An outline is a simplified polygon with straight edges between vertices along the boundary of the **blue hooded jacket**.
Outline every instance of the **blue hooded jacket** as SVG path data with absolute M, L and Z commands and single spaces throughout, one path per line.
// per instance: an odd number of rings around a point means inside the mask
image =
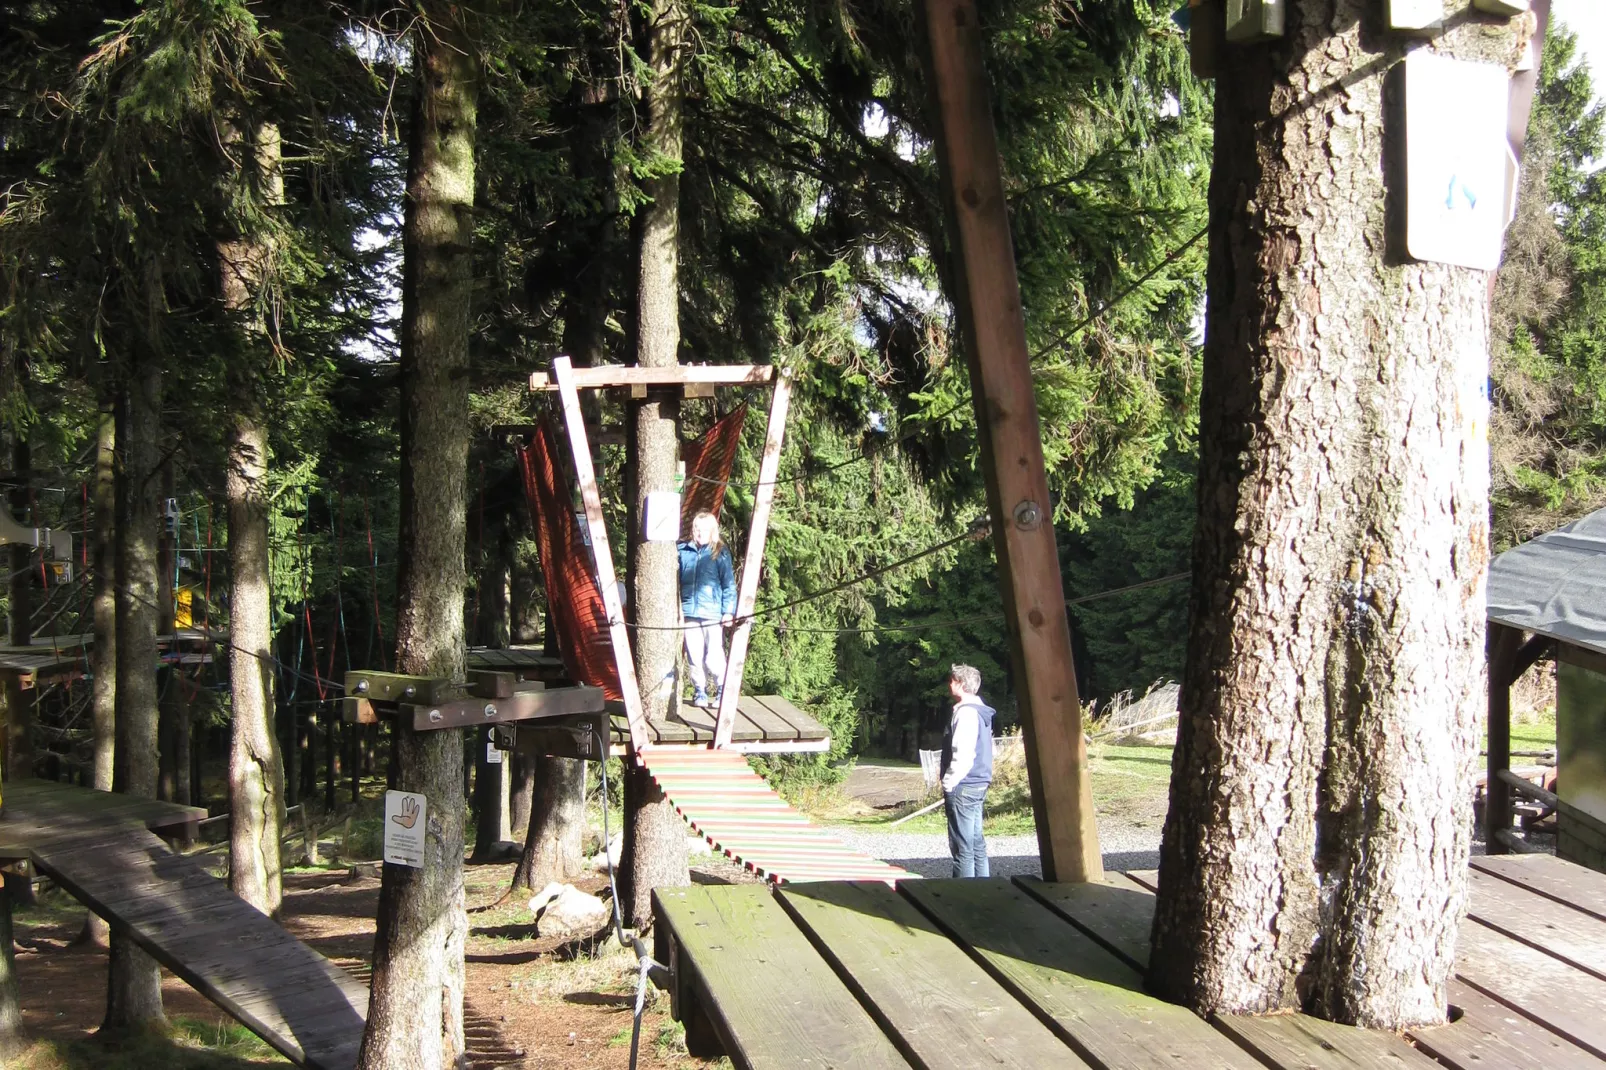
M 736 608 L 736 589 L 731 553 L 722 545 L 716 554 L 708 547 L 686 541 L 678 544 L 679 556 L 679 582 L 683 617 L 689 620 L 718 620 L 727 615 L 734 615 Z

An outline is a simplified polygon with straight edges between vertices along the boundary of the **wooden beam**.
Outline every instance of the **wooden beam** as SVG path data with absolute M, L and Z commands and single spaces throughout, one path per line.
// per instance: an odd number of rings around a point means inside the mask
M 681 365 L 664 367 L 604 366 L 570 369 L 575 389 L 671 387 L 698 385 L 766 385 L 775 380 L 775 367 L 771 365 Z M 536 372 L 530 376 L 529 386 L 530 392 L 547 392 L 560 390 L 555 374 Z M 568 361 L 567 356 L 554 359 Z
M 1502 834 L 1509 836 L 1514 817 L 1512 792 L 1502 776 L 1510 767 L 1510 687 L 1513 667 L 1522 644 L 1522 631 L 1490 620 L 1486 639 L 1488 692 L 1487 709 L 1487 772 L 1484 816 L 1486 848 L 1491 855 L 1509 852 L 1509 842 Z
M 1051 881 L 1098 881 L 1103 873 L 1090 784 L 1045 464 L 999 157 L 988 96 L 981 25 L 974 0 L 921 0 L 919 38 L 936 116 L 937 149 L 953 259 L 954 296 L 968 364 L 1001 586 L 1006 613 L 1030 786 L 1044 878 Z
M 585 511 L 596 575 L 607 614 L 613 651 L 629 725 L 632 748 L 639 754 L 652 744 L 639 686 L 600 500 L 600 493 L 585 431 L 584 417 L 580 405 L 576 375 L 582 372 L 603 371 L 608 369 L 574 369 L 568 356 L 558 356 L 553 360 L 552 377 L 559 390 L 573 458 Z
M 475 725 L 506 723 L 602 712 L 604 704 L 603 691 L 587 685 L 546 690 L 522 691 L 500 698 L 471 698 L 430 705 L 400 704 L 401 719 L 419 731 L 458 728 Z
M 716 749 L 730 746 L 752 625 L 750 615 L 754 608 L 780 461 L 792 382 L 784 375 L 777 378 L 771 401 L 764 449 L 739 590 L 736 616 L 738 623 L 733 633 L 726 675 L 721 687 L 714 745 Z

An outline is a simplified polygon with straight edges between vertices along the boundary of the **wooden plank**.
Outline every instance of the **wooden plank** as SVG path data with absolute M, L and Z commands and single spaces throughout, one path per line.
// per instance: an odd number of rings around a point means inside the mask
M 717 888 L 658 889 L 653 892 L 654 916 L 674 934 L 675 970 L 693 971 L 704 1007 L 729 1057 L 740 1068 L 790 1067 L 876 1070 L 909 1065 L 764 888 L 740 885 Z
M 784 718 L 773 711 L 758 696 L 741 696 L 737 708 L 739 713 L 746 718 L 761 734 L 761 738 L 767 741 L 787 741 L 799 738 L 798 730 Z
M 753 696 L 768 711 L 791 725 L 797 737 L 801 739 L 828 738 L 829 730 L 824 724 L 783 697 L 778 695 Z
M 611 641 L 628 722 L 631 746 L 638 754 L 652 745 L 634 664 L 632 649 L 619 596 L 619 589 L 601 504 L 600 493 L 584 429 L 584 421 L 576 386 L 575 372 L 568 357 L 559 355 L 553 360 L 552 377 L 560 390 L 564 416 L 586 516 L 594 566 L 608 619 Z
M 976 1067 L 983 1051 L 987 1065 L 1018 1067 L 1076 1067 L 1088 1065 L 911 904 L 880 883 L 827 883 L 787 887 L 778 893 L 779 900 L 912 1062 L 932 1070 Z
M 1048 880 L 1097 881 L 1102 868 L 1065 601 L 1033 381 L 984 60 L 983 22 L 974 0 L 922 0 L 914 5 L 920 22 L 918 36 L 930 94 L 955 284 L 952 295 L 963 336 L 1000 583 L 1006 615 L 1016 691 L 1043 873 Z
M 776 370 L 773 365 L 680 365 L 667 367 L 599 366 L 572 369 L 570 373 L 575 390 L 629 387 L 659 387 L 701 384 L 734 386 L 767 384 L 774 380 Z M 531 373 L 529 384 L 530 392 L 554 391 L 563 389 L 555 368 L 557 360 L 563 360 L 567 368 L 570 362 L 568 357 L 558 357 L 554 362 L 554 372 L 550 375 L 540 372 Z
M 1470 1070 L 1602 1070 L 1601 1060 L 1492 1000 L 1461 982 L 1452 981 L 1448 989 L 1453 1015 L 1460 1015 L 1449 1025 L 1408 1031 L 1408 1036 L 1422 1050 L 1449 1066 Z
M 963 947 L 1002 984 L 1093 1065 L 1155 1070 L 1193 1063 L 1214 1067 L 1260 1070 L 1262 1065 L 1190 1011 L 1145 994 L 1141 973 L 1005 879 L 908 882 L 899 890 Z
M 1435 1065 L 1411 1050 L 1396 1037 L 1329 1023 L 1298 1014 L 1258 1018 L 1243 1016 L 1217 1016 L 1211 1023 L 1271 1066 L 1292 1070 L 1342 1070 L 1346 1068 Z M 1147 968 L 1154 899 L 1142 882 L 1156 879 L 1155 871 L 1140 871 L 1126 875 L 1126 881 L 1081 886 L 1046 883 L 1020 878 L 1016 885 L 1068 918 L 1096 940 L 1144 972 Z
M 714 743 L 716 749 L 731 744 L 735 710 L 740 694 L 752 625 L 751 615 L 754 608 L 777 479 L 791 392 L 791 379 L 783 373 L 775 378 L 764 445 L 738 593 L 736 625 L 732 635 L 725 679 L 722 683 Z
M 1549 954 L 1606 981 L 1606 922 L 1476 870 L 1469 873 L 1470 897 L 1469 916 L 1487 927 Z
M 1486 751 L 1487 755 L 1484 817 L 1486 848 L 1491 854 L 1503 854 L 1508 850 L 1498 833 L 1511 827 L 1513 818 L 1513 800 L 1510 788 L 1499 779 L 1498 773 L 1510 766 L 1510 687 L 1514 680 L 1511 669 L 1522 643 L 1522 631 L 1490 620 L 1486 637 L 1487 683 Z
M 682 723 L 692 730 L 698 738 L 714 739 L 717 727 L 717 713 L 691 705 L 684 705 L 670 719 L 673 724 L 678 717 L 678 723 Z M 764 739 L 764 733 L 748 721 L 744 730 L 732 736 L 746 741 L 755 741 Z
M 1258 1016 L 1217 1016 L 1212 1021 L 1269 1065 L 1287 1070 L 1413 1070 L 1439 1070 L 1440 1064 L 1408 1045 L 1393 1034 L 1340 1025 L 1301 1014 Z
M 1018 887 L 1068 921 L 1137 971 L 1146 972 L 1149 954 L 1153 911 L 1153 894 L 1116 874 L 1110 874 L 1103 883 L 1047 883 L 1034 877 L 1015 878 Z
M 444 678 L 423 677 L 368 670 L 355 670 L 345 674 L 344 687 L 346 694 L 364 697 L 371 701 L 390 702 L 415 702 L 423 704 L 439 703 L 462 697 L 464 686 Z
M 1473 869 L 1508 882 L 1602 920 L 1606 920 L 1606 875 L 1547 855 L 1530 856 L 1472 857 L 1469 862 Z
M 1576 969 L 1550 955 L 1474 922 L 1462 926 L 1456 949 L 1455 975 L 1468 985 L 1575 1044 L 1606 1060 L 1606 982 Z

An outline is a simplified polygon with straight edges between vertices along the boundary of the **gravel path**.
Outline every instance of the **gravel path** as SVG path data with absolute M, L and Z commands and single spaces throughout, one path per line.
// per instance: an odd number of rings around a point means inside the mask
M 860 828 L 838 826 L 831 830 L 855 849 L 929 877 L 949 877 L 951 863 L 945 834 L 933 834 L 866 831 Z M 1105 869 L 1119 871 L 1154 869 L 1158 867 L 1160 828 L 1123 826 L 1101 823 L 1100 834 Z M 991 837 L 987 842 L 991 873 L 995 876 L 1037 875 L 1040 871 L 1036 837 L 1031 835 Z

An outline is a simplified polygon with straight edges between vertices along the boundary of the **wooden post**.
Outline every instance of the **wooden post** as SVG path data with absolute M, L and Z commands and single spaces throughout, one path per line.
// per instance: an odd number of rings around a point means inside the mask
M 597 577 L 608 618 L 611 639 L 627 716 L 632 750 L 639 754 L 652 744 L 637 678 L 601 505 L 600 494 L 585 432 L 584 421 L 570 358 L 558 355 L 553 361 L 552 376 L 558 385 L 578 481 L 584 505 Z
M 1498 833 L 1511 828 L 1514 815 L 1511 789 L 1497 775 L 1510 767 L 1510 701 L 1511 669 L 1523 636 L 1519 630 L 1490 620 L 1486 642 L 1488 695 L 1487 726 L 1487 770 L 1484 818 L 1486 850 L 1491 854 L 1510 853 Z
M 1051 505 L 996 138 L 989 106 L 981 29 L 974 0 L 924 0 L 915 7 L 923 16 L 919 35 L 935 112 L 938 154 L 953 254 L 954 297 L 969 367 L 981 454 L 1009 635 L 1043 875 L 1049 881 L 1097 881 L 1102 871 L 1060 569 L 1051 518 Z
M 736 614 L 737 624 L 733 634 L 725 679 L 721 685 L 714 744 L 715 749 L 727 747 L 731 741 L 752 624 L 749 618 L 755 605 L 770 515 L 778 473 L 789 403 L 791 380 L 784 374 L 779 374 L 775 382 L 768 419 L 766 438 L 738 594 Z

